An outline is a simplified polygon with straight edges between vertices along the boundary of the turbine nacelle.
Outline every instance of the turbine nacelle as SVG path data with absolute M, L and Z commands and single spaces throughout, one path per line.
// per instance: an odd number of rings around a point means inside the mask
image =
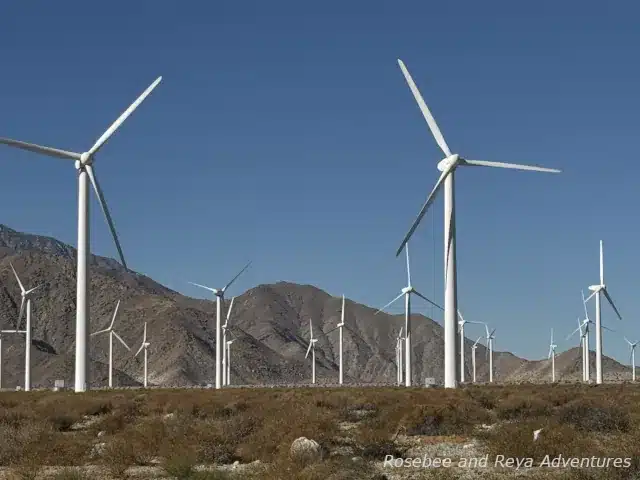
M 409 286 L 405 287 L 401 290 L 402 294 L 407 295 L 405 294 L 411 293 L 415 291 L 413 287 L 412 286 Z
M 464 160 L 457 154 L 453 154 L 440 161 L 437 165 L 438 170 L 442 172 L 446 171 L 453 168 Z
M 591 291 L 596 292 L 600 291 L 606 287 L 603 285 L 593 285 L 588 287 L 588 289 Z

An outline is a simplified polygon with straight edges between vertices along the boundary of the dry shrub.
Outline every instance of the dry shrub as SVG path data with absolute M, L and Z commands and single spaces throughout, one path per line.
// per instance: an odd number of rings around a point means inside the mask
M 578 430 L 590 432 L 625 432 L 629 431 L 631 424 L 630 418 L 628 413 L 613 403 L 607 402 L 602 403 L 587 399 L 574 401 L 563 406 L 558 413 L 558 418 L 561 423 L 569 424 L 575 426 Z
M 541 461 L 547 454 L 552 457 L 560 455 L 564 457 L 585 457 L 600 454 L 597 445 L 570 425 L 557 424 L 547 419 L 543 421 L 535 421 L 531 420 L 520 422 L 499 425 L 489 432 L 483 434 L 490 459 L 494 459 L 498 455 L 502 455 L 506 458 L 533 458 L 534 462 Z M 537 441 L 533 441 L 533 432 L 542 427 L 542 431 Z
M 413 408 L 411 412 L 403 419 L 402 423 L 406 429 L 407 435 L 420 435 L 437 436 L 458 435 L 468 433 L 472 431 L 475 424 L 485 422 L 491 418 L 487 411 L 474 403 L 462 401 L 456 404 L 434 405 L 419 405 Z
M 111 475 L 117 478 L 125 478 L 128 469 L 135 464 L 136 456 L 128 437 L 124 436 L 114 436 L 106 445 L 102 455 L 102 461 Z
M 552 408 L 551 404 L 545 400 L 532 396 L 522 396 L 517 394 L 511 396 L 500 402 L 496 409 L 497 417 L 502 420 L 515 420 L 540 417 L 550 415 Z
M 54 474 L 51 480 L 90 480 L 90 477 L 88 475 L 77 469 L 70 468 L 66 468 L 61 471 Z
M 183 445 L 173 450 L 170 454 L 166 456 L 163 466 L 164 469 L 167 474 L 179 480 L 186 480 L 191 479 L 195 472 L 195 467 L 197 463 L 197 455 L 191 448 Z
M 127 429 L 122 433 L 127 437 L 133 453 L 135 465 L 148 465 L 159 455 L 166 436 L 166 427 L 164 422 L 158 417 L 144 419 Z

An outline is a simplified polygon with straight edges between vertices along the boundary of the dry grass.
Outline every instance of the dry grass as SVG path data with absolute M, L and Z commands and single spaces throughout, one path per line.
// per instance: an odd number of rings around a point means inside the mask
M 561 478 L 622 480 L 640 474 L 640 388 L 630 385 L 603 386 L 561 385 L 521 385 L 517 386 L 475 386 L 454 391 L 437 389 L 361 388 L 326 389 L 164 390 L 75 393 L 29 392 L 0 392 L 0 466 L 10 466 L 17 478 L 35 479 L 44 466 L 72 467 L 101 464 L 112 478 L 125 478 L 131 467 L 155 465 L 175 479 L 265 478 L 282 479 L 352 479 L 376 478 L 371 461 L 382 461 L 387 454 L 402 458 L 408 447 L 396 441 L 398 433 L 419 439 L 424 448 L 444 442 L 463 445 L 473 437 L 481 439 L 483 453 L 541 460 L 545 455 L 629 457 L 635 459 L 630 469 L 570 470 Z M 317 440 L 323 451 L 323 461 L 313 465 L 298 465 L 288 455 L 293 439 L 303 436 Z M 197 465 L 247 463 L 260 460 L 262 467 L 240 474 L 198 470 Z M 80 469 L 65 469 L 54 478 L 70 480 L 88 478 Z M 456 478 L 454 472 L 442 470 L 425 472 L 426 478 Z M 532 431 L 542 427 L 540 441 L 532 442 Z M 531 478 L 552 478 L 550 473 L 531 472 Z M 496 424 L 492 430 L 478 432 L 479 425 Z M 348 436 L 348 453 L 336 453 L 345 445 L 344 435 Z M 339 428 L 345 422 L 354 427 L 347 434 Z M 363 461 L 352 461 L 352 456 L 362 457 Z

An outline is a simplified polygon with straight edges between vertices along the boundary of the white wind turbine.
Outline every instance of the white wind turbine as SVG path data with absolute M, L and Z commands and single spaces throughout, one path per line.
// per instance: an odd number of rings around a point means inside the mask
M 472 363 L 473 379 L 473 383 L 476 383 L 476 354 L 477 346 L 480 341 L 483 337 L 481 335 L 474 343 L 472 346 Z
M 492 383 L 493 381 L 493 341 L 495 338 L 495 333 L 496 329 L 494 328 L 490 333 L 487 324 L 485 324 L 487 344 L 487 355 L 489 359 L 489 382 Z
M 405 360 L 404 364 L 405 368 L 405 386 L 410 387 L 412 382 L 411 343 L 411 294 L 414 294 L 438 308 L 442 310 L 442 307 L 426 297 L 415 289 L 412 285 L 411 280 L 408 244 L 405 249 L 406 253 L 407 279 L 407 286 L 403 288 L 400 294 L 382 308 L 375 312 L 375 315 L 387 308 L 402 297 L 405 296 L 405 345 L 404 350 Z
M 336 330 L 339 330 L 339 384 L 342 385 L 343 383 L 343 328 L 345 325 L 345 297 L 346 296 L 342 295 L 341 321 L 337 325 L 337 326 L 328 332 L 326 332 L 326 336 Z
M 465 340 L 464 329 L 465 324 L 482 324 L 482 322 L 472 321 L 468 321 L 464 319 L 458 310 L 458 315 L 460 319 L 458 322 L 459 329 L 460 343 L 460 379 L 461 383 L 465 383 L 465 355 L 464 344 Z
M 308 348 L 304 359 L 308 358 L 309 353 L 312 352 L 312 384 L 316 384 L 315 359 L 315 344 L 318 340 L 313 338 L 312 322 L 310 319 L 310 339 Z
M 445 343 L 444 378 L 445 388 L 457 388 L 456 351 L 457 347 L 456 339 L 457 288 L 456 267 L 456 243 L 454 181 L 455 170 L 460 166 L 476 166 L 559 173 L 560 170 L 525 165 L 477 160 L 469 160 L 451 152 L 431 113 L 403 62 L 398 59 L 399 66 L 437 143 L 446 156 L 438 165 L 438 169 L 442 172 L 436 184 L 397 251 L 397 257 L 411 237 L 444 183 L 444 230 L 445 246 L 444 250 L 445 268 L 444 345 Z
M 144 388 L 147 388 L 148 380 L 148 355 L 147 350 L 150 344 L 147 340 L 147 322 L 144 323 L 143 338 L 142 343 L 139 349 L 133 357 L 137 357 L 140 352 L 144 350 L 144 371 L 143 384 Z
M 15 330 L 5 330 L 1 333 L 6 333 L 25 334 L 25 368 L 24 391 L 30 391 L 31 383 L 31 361 L 32 339 L 31 299 L 31 294 L 43 285 L 39 285 L 27 291 L 20 280 L 15 269 L 11 262 L 10 264 L 11 268 L 18 283 L 21 291 L 21 304 L 18 318 Z M 25 302 L 26 304 L 26 322 L 24 330 L 20 330 L 21 321 L 25 308 Z
M 553 327 L 551 330 L 551 337 L 548 356 L 548 359 L 551 359 L 552 369 L 552 383 L 555 383 L 555 363 L 556 351 L 557 345 L 554 344 L 553 335 Z
M 623 319 L 609 294 L 606 286 L 604 280 L 603 242 L 600 239 L 600 284 L 587 287 L 594 292 L 587 298 L 585 302 L 588 302 L 591 298 L 595 296 L 596 306 L 596 320 L 595 324 L 596 332 L 596 383 L 600 385 L 603 381 L 602 370 L 602 334 L 601 311 L 601 294 L 603 294 L 613 309 L 620 320 Z
M 582 321 L 578 318 L 578 328 L 568 335 L 566 339 L 567 340 L 580 331 L 580 344 L 582 359 L 582 366 L 583 382 L 589 382 L 589 361 L 588 357 L 589 353 L 588 348 L 588 332 L 590 320 L 586 319 Z
M 235 342 L 236 340 L 235 336 L 229 331 L 230 336 L 233 337 L 231 340 L 225 341 L 226 347 L 226 385 L 230 385 L 231 362 L 231 344 Z
M 624 338 L 626 342 L 627 342 L 630 347 L 630 359 L 632 366 L 632 380 L 634 383 L 636 378 L 635 371 L 635 349 L 636 347 L 640 341 L 633 342 L 629 341 L 625 336 Z
M 403 330 L 401 326 L 397 339 L 396 346 L 396 353 L 397 375 L 397 383 L 399 387 L 402 383 L 403 368 L 402 361 L 403 356 L 402 355 L 403 351 L 402 350 L 402 334 Z
M 0 138 L 0 143 L 21 149 L 63 159 L 75 161 L 75 167 L 78 172 L 78 227 L 76 325 L 75 376 L 75 392 L 83 392 L 88 388 L 87 373 L 89 358 L 88 342 L 89 336 L 89 260 L 90 252 L 89 229 L 89 201 L 88 182 L 91 182 L 112 234 L 122 265 L 127 268 L 116 230 L 101 188 L 98 182 L 94 166 L 95 156 L 99 151 L 122 124 L 145 99 L 159 83 L 163 77 L 158 77 L 136 100 L 103 134 L 87 152 L 80 153 L 63 150 L 5 138 Z
M 129 351 L 131 350 L 124 340 L 115 332 L 114 327 L 114 323 L 119 309 L 120 301 L 119 299 L 113 313 L 112 320 L 108 328 L 92 333 L 91 336 L 96 336 L 103 333 L 109 333 L 109 351 L 108 380 L 108 384 L 109 388 L 113 388 L 113 337 L 117 338 L 120 343 Z
M 216 389 L 220 389 L 222 382 L 222 352 L 224 348 L 222 341 L 222 310 L 225 292 L 248 267 L 250 266 L 251 262 L 248 262 L 242 270 L 230 281 L 221 289 L 214 288 L 191 282 L 191 284 L 210 291 L 213 293 L 216 299 L 216 376 L 215 383 Z
M 232 297 L 230 305 L 228 309 L 225 322 L 222 326 L 223 336 L 223 345 L 225 345 L 222 362 L 223 369 L 222 374 L 222 385 L 228 385 L 227 372 L 228 371 L 227 364 L 227 353 L 228 347 L 227 340 L 226 341 L 228 324 L 234 301 L 236 297 Z

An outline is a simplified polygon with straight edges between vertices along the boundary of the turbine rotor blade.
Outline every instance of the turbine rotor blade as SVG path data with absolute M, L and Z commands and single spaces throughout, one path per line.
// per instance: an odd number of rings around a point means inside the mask
M 25 298 L 26 297 L 22 296 L 21 304 L 16 329 L 20 329 L 19 328 L 21 324 L 21 320 L 24 312 L 25 301 Z
M 603 242 L 601 239 L 600 242 L 600 285 L 604 285 L 604 269 L 603 250 Z
M 413 293 L 415 294 L 432 305 L 444 311 L 444 308 L 432 301 L 422 294 L 416 290 L 414 288 Z
M 436 195 L 440 189 L 445 179 L 457 166 L 457 162 L 453 162 L 446 170 L 442 172 L 437 182 L 426 201 L 422 207 L 417 217 L 409 231 L 406 235 L 396 253 L 396 258 L 400 254 L 415 231 L 430 206 L 434 200 Z
M 308 348 L 306 352 L 305 359 L 307 358 L 310 352 L 313 345 L 313 341 L 312 343 L 310 340 Z
M 585 301 L 585 303 L 587 302 L 595 295 L 601 290 L 597 289 L 590 295 L 589 296 Z
M 204 289 L 211 291 L 211 292 L 216 293 L 217 291 L 217 289 L 216 289 L 199 284 L 192 282 L 187 282 L 195 286 L 197 286 Z
M 108 329 L 109 330 L 111 330 L 113 328 L 114 324 L 118 311 L 120 303 L 120 300 L 118 300 L 117 304 L 114 311 L 112 318 L 112 320 Z
M 114 336 L 119 340 L 126 349 L 130 351 L 131 350 L 130 348 L 122 338 L 114 331 L 113 332 Z
M 95 143 L 88 152 L 90 156 L 98 152 L 102 147 L 121 125 L 137 108 L 161 81 L 163 77 L 159 76 L 124 112 L 120 116 L 103 134 Z
M 231 310 L 232 310 L 235 298 L 236 297 L 232 297 L 230 305 L 228 311 L 227 309 L 227 314 L 225 323 L 225 327 L 228 323 L 230 318 Z
M 410 267 L 409 252 L 409 248 L 408 243 L 405 247 L 406 256 L 407 276 L 407 286 L 411 286 L 411 280 Z
M 247 269 L 251 264 L 253 262 L 249 261 L 245 266 L 226 286 L 222 288 L 222 292 L 224 293 L 237 279 L 243 272 L 247 270 Z
M 91 336 L 95 336 L 99 334 L 108 332 L 111 330 L 109 329 L 105 329 L 98 331 L 91 334 L 89 335 Z
M 35 144 L 4 138 L 0 138 L 0 144 L 3 144 L 17 148 L 42 154 L 53 157 L 72 160 L 81 160 L 81 154 L 49 147 L 42 146 Z
M 105 199 L 101 188 L 99 184 L 92 165 L 86 165 L 85 169 L 93 186 L 95 192 L 98 198 L 98 200 L 106 219 L 116 246 L 123 267 L 128 270 L 119 239 L 111 216 Z
M 509 163 L 488 161 L 478 160 L 471 160 L 463 159 L 459 162 L 464 165 L 477 166 L 491 167 L 520 170 L 553 173 L 560 173 L 563 171 L 556 169 L 527 165 Z
M 18 283 L 21 290 L 21 293 L 25 295 L 26 291 L 18 276 L 16 271 L 11 262 L 10 261 L 10 265 L 16 279 Z
M 437 143 L 446 156 L 451 156 L 451 152 L 435 120 L 421 94 L 402 60 L 398 59 L 398 63 L 408 85 L 424 117 L 427 122 L 432 133 Z
M 387 304 L 374 313 L 374 315 L 376 315 L 387 308 L 399 299 L 405 295 L 405 293 L 400 293 L 400 294 Z
M 622 320 L 621 314 L 619 312 L 613 301 L 610 296 L 606 288 L 605 287 L 602 291 L 607 299 L 609 303 L 614 310 L 619 319 Z

